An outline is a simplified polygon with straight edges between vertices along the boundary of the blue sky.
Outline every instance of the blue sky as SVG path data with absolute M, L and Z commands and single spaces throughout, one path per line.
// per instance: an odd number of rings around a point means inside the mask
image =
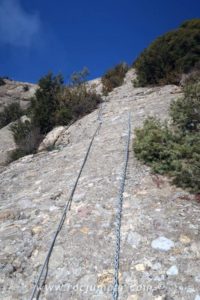
M 180 25 L 184 20 L 200 17 L 200 0 L 194 0 L 128 0 L 103 0 L 99 1 L 91 0 L 79 0 L 75 1 L 63 0 L 52 1 L 48 0 L 0 0 L 0 76 L 7 76 L 20 81 L 37 82 L 39 78 L 51 70 L 55 73 L 61 72 L 67 80 L 72 72 L 81 70 L 86 65 L 90 71 L 90 78 L 101 76 L 106 70 L 121 61 L 125 61 L 130 64 L 145 47 L 158 36 Z

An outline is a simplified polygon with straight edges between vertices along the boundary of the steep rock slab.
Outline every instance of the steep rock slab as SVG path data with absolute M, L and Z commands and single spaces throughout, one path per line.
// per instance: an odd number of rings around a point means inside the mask
M 115 240 L 115 223 L 116 205 L 123 162 L 124 144 L 127 127 L 127 114 L 131 110 L 132 138 L 134 138 L 134 128 L 141 125 L 146 115 L 155 115 L 166 119 L 170 101 L 181 95 L 181 91 L 175 86 L 133 89 L 131 81 L 132 76 L 129 72 L 123 86 L 116 89 L 109 95 L 103 109 L 103 125 L 96 138 L 75 194 L 71 210 L 56 243 L 50 262 L 46 288 L 42 292 L 41 299 L 111 299 L 113 275 Z M 199 204 L 184 199 L 189 197 L 185 192 L 170 185 L 166 178 L 154 178 L 147 167 L 139 164 L 130 148 L 130 153 L 124 198 L 123 216 L 121 232 L 122 236 L 119 281 L 120 279 L 120 299 L 176 299 L 194 299 L 199 297 L 200 267 L 199 237 Z M 74 123 L 68 130 L 63 132 L 59 149 L 49 152 L 25 157 L 13 163 L 0 175 L 1 191 L 1 236 L 0 253 L 1 273 L 0 284 L 2 288 L 1 299 L 27 299 L 30 295 L 38 272 L 43 262 L 66 200 L 69 195 L 83 160 L 84 155 L 97 124 L 97 111 Z M 165 251 L 152 247 L 153 241 L 164 241 L 173 246 Z

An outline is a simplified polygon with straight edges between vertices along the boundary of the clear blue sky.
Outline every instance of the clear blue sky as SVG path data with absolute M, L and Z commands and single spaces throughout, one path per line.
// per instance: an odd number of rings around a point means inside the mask
M 90 78 L 101 76 L 107 69 L 121 61 L 125 61 L 130 64 L 145 47 L 158 36 L 176 27 L 185 20 L 200 17 L 200 0 L 120 0 L 79 0 L 75 1 L 63 0 L 52 1 L 48 0 L 0 0 L 0 76 L 8 76 L 16 80 L 32 82 L 37 82 L 39 78 L 51 70 L 55 73 L 61 72 L 67 80 L 72 72 L 80 70 L 86 65 L 91 73 Z

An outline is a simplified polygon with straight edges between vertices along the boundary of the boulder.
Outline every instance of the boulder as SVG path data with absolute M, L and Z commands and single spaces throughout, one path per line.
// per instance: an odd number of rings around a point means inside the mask
M 38 152 L 47 150 L 49 148 L 53 147 L 58 139 L 65 129 L 65 127 L 63 126 L 60 126 L 56 127 L 46 135 L 46 136 L 39 146 L 38 151 Z

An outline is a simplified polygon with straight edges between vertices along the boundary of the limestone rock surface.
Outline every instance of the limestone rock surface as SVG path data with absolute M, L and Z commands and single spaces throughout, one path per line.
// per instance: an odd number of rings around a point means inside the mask
M 35 84 L 28 83 L 24 82 L 20 82 L 12 80 L 9 80 L 5 79 L 5 85 L 0 86 L 0 111 L 2 111 L 4 107 L 14 102 L 15 102 L 19 103 L 22 109 L 26 109 L 29 106 L 31 97 L 33 97 L 38 86 Z
M 0 166 L 2 166 L 6 165 L 9 158 L 9 154 L 14 150 L 16 149 L 16 145 L 11 131 L 10 130 L 10 124 L 0 129 Z
M 140 126 L 148 115 L 154 115 L 166 120 L 170 102 L 183 94 L 177 86 L 170 85 L 162 87 L 133 88 L 131 81 L 135 75 L 131 69 L 127 75 L 123 86 L 115 89 L 105 99 L 102 109 L 102 126 L 94 140 L 89 156 L 76 190 L 71 209 L 55 244 L 51 259 L 45 288 L 41 292 L 41 300 L 57 299 L 62 300 L 70 299 L 77 300 L 97 300 L 112 299 L 112 286 L 114 270 L 115 230 L 115 220 L 127 132 L 128 111 L 131 111 L 131 141 L 124 196 L 121 232 L 121 246 L 119 280 L 120 287 L 119 296 L 120 300 L 135 299 L 141 300 L 154 299 L 190 300 L 199 298 L 200 267 L 199 236 L 199 204 L 193 200 L 192 196 L 171 185 L 166 177 L 162 177 L 158 186 L 148 167 L 139 163 L 135 158 L 131 147 L 134 142 L 134 128 Z M 76 122 L 60 134 L 55 151 L 42 152 L 24 157 L 6 167 L 0 175 L 0 300 L 29 299 L 40 269 L 43 263 L 66 202 L 71 192 L 92 136 L 98 124 L 98 111 L 95 111 Z M 160 237 L 164 237 L 173 242 L 173 247 L 164 252 L 152 247 L 152 242 Z

